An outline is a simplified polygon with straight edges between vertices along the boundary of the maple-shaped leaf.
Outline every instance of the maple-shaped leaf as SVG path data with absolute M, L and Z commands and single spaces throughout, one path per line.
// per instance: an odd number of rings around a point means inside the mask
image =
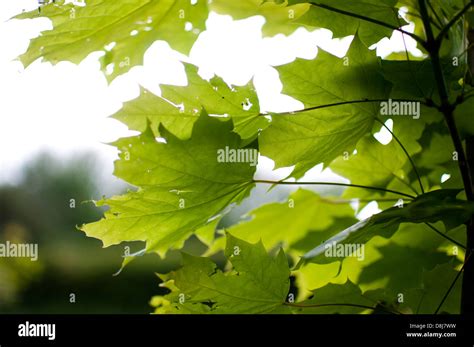
M 434 314 L 437 309 L 439 313 L 460 314 L 461 289 L 463 276 L 462 273 L 455 284 L 454 282 L 459 270 L 455 270 L 455 261 L 440 265 L 429 271 L 424 271 L 423 276 L 423 284 L 422 288 L 411 289 L 406 294 L 403 306 L 408 306 L 413 314 Z M 442 301 L 448 290 L 453 282 L 454 284 L 444 302 Z
M 141 240 L 147 242 L 147 250 L 164 254 L 167 250 L 181 246 L 184 240 L 196 229 L 205 225 L 229 205 L 242 200 L 253 186 L 252 180 L 255 168 L 250 162 L 222 162 L 218 160 L 218 150 L 239 150 L 241 138 L 233 132 L 232 121 L 224 121 L 208 116 L 204 111 L 194 126 L 191 138 L 187 140 L 180 140 L 161 126 L 160 133 L 166 142 L 156 140 L 154 134 L 149 128 L 139 136 L 120 139 L 114 144 L 121 150 L 120 159 L 115 164 L 115 175 L 140 188 L 124 195 L 116 196 L 100 201 L 97 205 L 110 207 L 104 218 L 97 222 L 86 224 L 82 228 L 88 236 L 98 238 L 107 246 L 125 241 Z M 256 155 L 256 149 L 247 149 Z
M 333 230 L 332 226 L 338 221 L 343 220 L 348 223 L 357 221 L 354 216 L 354 211 L 348 202 L 339 203 L 337 199 L 320 197 L 316 193 L 306 190 L 300 189 L 290 195 L 288 201 L 268 204 L 262 206 L 249 213 L 252 219 L 243 221 L 230 227 L 228 231 L 237 237 L 249 242 L 256 242 L 261 239 L 266 247 L 271 248 L 281 244 L 285 247 L 301 250 L 310 242 L 322 242 L 332 235 Z
M 307 262 L 328 263 L 341 260 L 347 256 L 346 251 L 342 252 L 337 252 L 337 247 L 345 249 L 346 245 L 359 246 L 365 243 L 375 236 L 381 236 L 389 239 L 397 230 L 401 223 L 433 223 L 438 221 L 442 221 L 448 230 L 465 223 L 474 212 L 474 202 L 457 199 L 456 196 L 461 191 L 454 189 L 443 189 L 420 195 L 410 203 L 399 207 L 393 207 L 363 220 L 344 230 L 317 247 L 305 254 L 298 265 L 299 266 Z M 347 249 L 353 249 L 353 247 Z
M 227 234 L 227 240 L 225 255 L 232 265 L 232 271 L 222 272 L 212 260 L 208 258 L 193 256 L 183 253 L 183 267 L 168 275 L 160 276 L 165 280 L 164 286 L 171 290 L 170 294 L 155 300 L 157 304 L 155 313 L 243 313 L 247 314 L 266 313 L 289 313 L 289 309 L 284 306 L 290 286 L 289 278 L 290 273 L 286 256 L 281 249 L 275 257 L 269 256 L 262 243 L 250 244 Z
M 362 102 L 353 104 L 347 104 L 287 115 L 274 115 L 270 126 L 262 132 L 259 140 L 261 152 L 275 161 L 277 167 L 297 165 L 292 176 L 300 177 L 309 169 L 322 162 L 328 163 L 345 151 L 351 152 L 358 140 L 371 130 L 374 118 L 379 114 L 380 102 Z M 283 92 L 303 102 L 306 108 L 330 104 L 343 103 L 368 99 L 383 99 L 388 96 L 389 85 L 382 76 L 379 62 L 374 52 L 368 50 L 356 35 L 346 57 L 342 59 L 321 50 L 314 60 L 298 59 L 292 63 L 278 67 L 283 86 Z
M 393 29 L 388 28 L 361 18 L 360 17 L 369 18 L 397 28 L 407 24 L 398 14 L 398 9 L 396 8 L 397 0 L 316 0 L 312 1 L 302 0 L 289 0 L 289 4 L 311 4 L 310 9 L 301 17 L 297 21 L 297 23 L 316 28 L 325 28 L 331 30 L 334 36 L 338 38 L 353 35 L 357 32 L 362 41 L 368 47 L 386 37 L 390 37 Z
M 292 305 L 292 311 L 296 313 L 311 314 L 343 314 L 372 313 L 377 307 L 377 301 L 372 298 L 376 293 L 380 295 L 380 291 L 376 291 L 369 294 L 363 294 L 358 286 L 348 280 L 348 281 L 342 284 L 336 284 L 330 283 L 323 287 L 313 291 L 312 297 L 296 304 Z
M 113 64 L 113 71 L 106 76 L 111 80 L 117 76 L 126 72 L 132 67 L 143 63 L 143 57 L 145 52 L 152 43 L 157 40 L 164 40 L 169 42 L 172 48 L 187 54 L 191 48 L 200 31 L 204 30 L 208 13 L 207 0 L 198 0 L 194 2 L 187 0 L 128 0 L 124 1 L 104 0 L 88 0 L 84 6 L 78 6 L 61 0 L 41 6 L 41 12 L 35 10 L 15 17 L 21 19 L 26 18 L 47 17 L 51 19 L 53 24 L 53 29 L 42 32 L 40 36 L 32 40 L 28 49 L 20 58 L 23 64 L 27 66 L 40 57 L 54 64 L 66 60 L 76 63 L 81 62 L 89 53 L 103 50 L 105 54 L 101 60 L 102 67 L 104 71 L 109 64 Z M 194 30 L 186 30 L 186 23 L 191 23 Z
M 201 108 L 204 108 L 209 114 L 232 117 L 235 131 L 245 140 L 256 136 L 259 130 L 268 126 L 268 120 L 260 115 L 259 101 L 254 87 L 252 83 L 242 87 L 236 86 L 228 86 L 220 77 L 215 77 L 208 81 L 200 77 L 196 66 L 189 64 L 185 64 L 185 69 L 189 85 L 184 86 L 160 85 L 161 97 L 143 89 L 141 95 L 137 98 L 126 103 L 113 117 L 128 125 L 132 129 L 142 131 L 146 128 L 149 119 L 152 129 L 158 130 L 158 124 L 163 124 L 166 129 L 182 140 L 190 137 L 193 125 L 199 117 Z
M 265 17 L 265 23 L 262 29 L 263 36 L 271 36 L 281 34 L 289 35 L 303 24 L 298 23 L 298 19 L 306 13 L 309 8 L 309 4 L 298 4 L 290 6 L 285 1 L 261 0 L 241 0 L 237 1 L 219 0 L 213 0 L 210 4 L 211 10 L 217 13 L 230 15 L 235 19 L 244 19 L 250 17 L 259 15 Z

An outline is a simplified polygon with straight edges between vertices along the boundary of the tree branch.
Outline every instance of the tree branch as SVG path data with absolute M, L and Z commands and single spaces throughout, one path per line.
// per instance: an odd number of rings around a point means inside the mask
M 454 117 L 454 111 L 455 107 L 449 101 L 448 91 L 439 55 L 440 43 L 435 39 L 429 20 L 427 8 L 424 0 L 419 0 L 420 12 L 422 16 L 423 23 L 427 37 L 427 49 L 431 58 L 434 75 L 436 81 L 438 92 L 441 102 L 440 110 L 443 114 L 447 125 L 456 151 L 458 155 L 458 163 L 461 173 L 466 195 L 468 200 L 474 201 L 474 197 L 470 171 Z

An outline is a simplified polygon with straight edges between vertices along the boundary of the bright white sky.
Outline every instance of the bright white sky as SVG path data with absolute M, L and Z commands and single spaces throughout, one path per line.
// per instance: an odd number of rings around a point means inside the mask
M 218 74 L 229 84 L 244 85 L 253 77 L 263 111 L 287 111 L 301 108 L 303 103 L 281 94 L 281 84 L 274 66 L 289 63 L 297 57 L 311 59 L 315 57 L 319 47 L 341 57 L 345 54 L 352 37 L 332 41 L 331 31 L 319 30 L 311 33 L 301 28 L 289 37 L 281 35 L 271 38 L 262 38 L 261 29 L 264 22 L 263 17 L 256 16 L 245 20 L 234 21 L 228 16 L 223 16 L 212 13 L 207 21 L 207 30 L 201 33 L 190 54 L 186 57 L 172 50 L 166 42 L 157 41 L 146 52 L 143 66 L 135 67 L 128 73 L 108 85 L 97 60 L 100 54 L 94 53 L 78 65 L 63 61 L 55 66 L 37 61 L 26 69 L 15 58 L 25 51 L 30 39 L 38 35 L 41 30 L 51 28 L 50 20 L 43 18 L 21 21 L 8 19 L 24 10 L 37 9 L 37 0 L 2 0 L 0 7 L 0 182 L 16 182 L 22 164 L 39 152 L 47 150 L 62 157 L 67 157 L 74 153 L 89 150 L 98 155 L 103 165 L 104 178 L 111 178 L 113 160 L 117 154 L 114 148 L 104 144 L 132 133 L 120 122 L 107 118 L 119 109 L 123 102 L 138 97 L 139 84 L 159 94 L 159 83 L 186 85 L 186 77 L 180 60 L 187 60 L 199 66 L 201 75 L 206 79 Z M 386 38 L 377 45 L 377 54 L 383 56 L 393 51 L 403 51 L 404 47 L 401 35 L 394 34 L 390 41 Z M 267 178 L 273 163 L 269 160 L 261 159 L 259 165 L 259 172 L 265 171 Z M 270 173 L 271 178 L 283 177 L 289 170 Z M 414 41 L 406 37 L 409 49 L 416 54 Z

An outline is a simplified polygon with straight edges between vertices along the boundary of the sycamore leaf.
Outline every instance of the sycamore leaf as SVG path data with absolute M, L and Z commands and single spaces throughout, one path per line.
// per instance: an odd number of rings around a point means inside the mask
M 371 298 L 375 294 L 368 295 L 363 295 L 359 287 L 350 281 L 343 284 L 329 284 L 313 291 L 313 297 L 294 305 L 292 309 L 295 313 L 312 314 L 333 314 L 337 313 L 344 314 L 371 313 L 377 307 L 377 301 Z
M 221 220 L 221 216 L 210 221 L 206 224 L 198 229 L 194 230 L 194 234 L 200 241 L 206 245 L 209 245 L 213 243 L 218 224 Z M 120 269 L 113 275 L 115 276 L 119 275 L 127 265 L 128 265 L 139 257 L 141 257 L 146 254 L 146 247 L 134 253 L 128 255 L 124 255 L 122 263 Z
M 345 258 L 341 263 L 336 262 L 327 264 L 307 263 L 295 272 L 300 298 L 308 298 L 311 290 L 323 287 L 329 283 L 342 284 L 349 280 L 358 286 L 364 294 L 368 292 L 383 288 L 389 302 L 397 301 L 399 292 L 406 294 L 409 289 L 423 289 L 423 273 L 452 259 L 454 255 L 453 244 L 449 241 L 438 235 L 426 225 L 422 224 L 404 223 L 390 239 L 376 236 L 363 245 L 362 252 Z M 464 244 L 465 228 L 459 227 L 446 234 Z M 435 226 L 444 232 L 440 222 Z
M 272 36 L 278 34 L 282 34 L 289 35 L 302 25 L 297 23 L 297 19 L 301 17 L 309 8 L 309 4 L 300 4 L 289 6 L 283 1 L 242 0 L 237 1 L 219 0 L 213 0 L 209 7 L 214 11 L 220 14 L 226 14 L 230 15 L 235 19 L 244 19 L 253 16 L 259 15 L 265 17 L 265 22 L 262 31 L 265 36 Z
M 274 257 L 268 255 L 262 243 L 252 244 L 245 242 L 227 234 L 227 241 L 225 253 L 227 258 L 233 265 L 234 270 L 224 273 L 208 258 L 196 257 L 183 253 L 183 267 L 171 274 L 162 276 L 166 281 L 164 285 L 173 292 L 157 300 L 156 313 L 243 313 L 249 314 L 264 313 L 290 313 L 284 305 L 290 286 L 289 278 L 290 273 L 286 256 L 282 250 Z
M 347 256 L 346 252 L 339 252 L 338 249 L 353 249 L 355 245 L 360 245 L 365 243 L 375 236 L 381 236 L 387 238 L 391 237 L 397 230 L 401 223 L 431 223 L 439 221 L 443 221 L 447 229 L 451 229 L 466 222 L 474 212 L 474 203 L 457 199 L 456 196 L 460 191 L 455 189 L 444 189 L 427 193 L 419 196 L 410 203 L 403 206 L 403 208 L 397 207 L 393 207 L 380 213 L 374 215 L 351 226 L 304 255 L 297 267 L 307 262 L 328 263 L 341 260 Z
M 217 151 L 226 147 L 237 149 L 240 144 L 240 137 L 232 131 L 232 122 L 210 117 L 203 113 L 194 126 L 192 137 L 188 140 L 180 140 L 161 126 L 160 133 L 167 143 L 158 142 L 149 128 L 139 136 L 119 139 L 115 144 L 121 151 L 121 159 L 115 163 L 115 175 L 140 188 L 137 191 L 99 201 L 98 205 L 106 205 L 110 207 L 102 220 L 84 225 L 82 229 L 89 236 L 101 239 L 106 246 L 126 241 L 141 240 L 147 242 L 147 250 L 163 254 L 171 248 L 179 247 L 192 232 L 205 224 L 232 203 L 240 201 L 246 196 L 253 185 L 252 180 L 255 168 L 248 163 L 217 162 Z
M 359 103 L 326 108 L 284 116 L 274 115 L 270 126 L 262 132 L 259 141 L 262 154 L 273 159 L 278 167 L 297 165 L 292 176 L 300 177 L 309 169 L 322 162 L 327 163 L 347 150 L 351 152 L 356 142 L 372 128 L 373 120 L 379 112 L 379 103 Z M 315 60 L 298 59 L 294 62 L 278 68 L 283 85 L 283 92 L 303 102 L 306 107 L 369 99 L 383 99 L 388 96 L 388 85 L 381 75 L 378 60 L 374 52 L 368 50 L 356 35 L 346 57 L 342 59 L 320 50 Z
M 355 184 L 384 188 L 395 178 L 401 182 L 404 187 L 401 191 L 410 194 L 414 194 L 413 189 L 407 176 L 407 171 L 405 168 L 407 161 L 407 157 L 397 142 L 393 140 L 388 145 L 382 145 L 370 134 L 359 141 L 357 148 L 357 153 L 351 155 L 345 158 L 341 156 L 331 163 L 330 168 L 336 173 L 348 179 Z M 344 197 L 363 197 L 365 193 L 372 194 L 369 191 L 363 192 L 359 189 L 349 187 L 344 193 Z
M 416 164 L 420 167 L 430 168 L 434 168 L 447 162 L 453 161 L 453 156 L 454 148 L 451 137 L 446 134 L 440 134 L 436 132 L 431 132 L 429 142 L 424 148 L 420 154 L 419 159 Z
M 432 270 L 423 272 L 423 287 L 418 289 L 412 289 L 407 292 L 404 298 L 404 306 L 408 306 L 414 314 L 434 314 L 441 302 L 457 275 L 458 271 L 452 263 L 447 263 L 439 265 Z M 439 313 L 460 314 L 460 306 L 462 279 L 462 274 L 461 274 L 442 306 L 440 308 Z
M 60 0 L 43 6 L 40 14 L 37 10 L 19 15 L 15 18 L 35 18 L 39 16 L 45 16 L 51 19 L 53 23 L 53 29 L 45 31 L 38 37 L 32 40 L 26 53 L 19 58 L 26 67 L 40 57 L 54 64 L 66 60 L 76 63 L 80 62 L 90 53 L 96 51 L 105 51 L 105 56 L 100 60 L 104 71 L 109 64 L 114 64 L 112 73 L 106 76 L 111 80 L 117 76 L 126 72 L 133 66 L 142 64 L 145 51 L 155 40 L 164 40 L 169 42 L 172 48 L 184 53 L 188 53 L 197 37 L 200 31 L 204 30 L 208 14 L 207 1 L 199 0 L 194 4 L 188 0 L 129 0 L 125 1 L 105 0 L 88 0 L 86 6 L 76 6 L 70 3 L 66 5 L 64 0 Z M 195 30 L 185 30 L 185 26 L 189 21 Z
M 473 87 L 468 89 L 471 91 L 470 97 L 457 107 L 454 114 L 458 128 L 462 137 L 474 136 L 474 124 L 473 119 L 472 112 L 474 105 L 474 98 L 472 98 L 472 94 L 474 91 Z
M 346 224 L 355 222 L 354 211 L 347 202 L 341 203 L 331 198 L 323 198 L 311 191 L 300 189 L 290 195 L 288 201 L 281 203 L 272 203 L 260 207 L 250 213 L 252 220 L 244 221 L 229 228 L 228 231 L 237 237 L 249 242 L 256 242 L 261 239 L 266 248 L 272 248 L 280 244 L 287 247 L 306 251 L 305 246 L 312 245 L 317 241 L 321 242 L 333 235 L 334 230 L 333 225 L 342 226 L 335 222 L 344 219 Z
M 392 98 L 403 98 L 413 100 L 417 100 L 431 99 L 439 104 L 439 97 L 436 88 L 436 82 L 433 73 L 433 67 L 430 59 L 419 61 L 394 61 L 382 60 L 381 64 L 384 77 L 393 84 L 391 95 Z M 441 61 L 443 72 L 447 82 L 447 86 L 453 91 L 459 88 L 458 80 L 464 76 L 464 68 L 460 66 L 453 66 L 451 58 Z M 421 119 L 428 118 L 428 123 L 433 118 L 441 119 L 442 115 L 435 109 L 431 108 L 425 108 L 422 104 L 421 115 Z
M 264 117 L 259 116 L 260 111 L 258 98 L 254 87 L 252 83 L 242 87 L 234 86 L 228 86 L 220 77 L 215 77 L 208 81 L 203 79 L 199 76 L 197 67 L 190 64 L 184 64 L 188 80 L 188 86 L 181 86 L 161 85 L 161 98 L 146 90 L 142 90 L 141 95 L 137 98 L 126 103 L 123 108 L 116 113 L 113 117 L 126 124 L 132 129 L 142 131 L 147 127 L 148 120 L 150 120 L 152 129 L 157 130 L 159 124 L 163 124 L 166 129 L 181 139 L 186 139 L 190 137 L 193 125 L 199 117 L 200 111 L 203 107 L 210 114 L 232 117 L 235 131 L 245 140 L 256 136 L 259 130 L 268 126 L 268 120 Z
M 432 270 L 436 265 L 448 262 L 450 258 L 444 253 L 421 249 L 417 247 L 403 246 L 398 245 L 395 243 L 392 242 L 375 248 L 379 255 L 378 259 L 362 269 L 357 282 L 360 285 L 366 285 L 383 279 L 384 283 L 384 288 L 394 294 L 406 291 L 409 288 L 421 288 L 423 271 Z M 436 236 L 432 234 L 432 238 L 436 239 Z M 405 268 L 406 264 L 411 265 Z
M 417 61 L 394 61 L 382 60 L 381 66 L 382 66 L 384 77 L 392 83 L 393 87 L 391 93 L 391 98 L 406 98 L 421 99 L 432 97 L 436 97 L 436 85 L 432 71 L 432 65 L 429 60 Z
M 395 6 L 398 0 L 316 0 L 312 1 L 304 0 L 289 0 L 289 4 L 302 3 L 311 3 L 312 5 L 307 13 L 300 18 L 297 22 L 314 28 L 325 28 L 331 30 L 335 38 L 345 37 L 357 33 L 364 44 L 368 47 L 386 37 L 390 37 L 393 30 L 364 20 L 336 12 L 324 7 L 329 6 L 335 9 L 374 19 L 396 27 L 400 27 L 407 24 L 398 14 L 398 10 Z

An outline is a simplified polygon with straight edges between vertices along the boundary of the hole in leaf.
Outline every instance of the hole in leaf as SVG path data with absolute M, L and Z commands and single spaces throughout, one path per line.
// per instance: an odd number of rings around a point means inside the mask
M 110 43 L 104 46 L 104 48 L 106 51 L 110 51 L 115 47 L 116 43 L 117 42 L 110 42 Z
M 450 179 L 451 177 L 451 175 L 446 173 L 442 175 L 440 181 L 442 183 L 443 183 Z
M 373 135 L 376 140 L 380 143 L 384 145 L 385 145 L 389 144 L 392 140 L 392 136 L 390 132 L 386 128 L 387 126 L 389 130 L 393 132 L 393 121 L 392 119 L 388 119 L 384 124 L 386 125 L 381 127 L 380 131 L 374 134 Z
M 113 63 L 111 63 L 107 65 L 105 71 L 107 75 L 111 75 L 113 73 L 114 69 L 114 65 L 116 64 Z
M 167 142 L 165 138 L 161 137 L 156 137 L 155 140 L 160 143 L 164 143 L 166 144 Z

